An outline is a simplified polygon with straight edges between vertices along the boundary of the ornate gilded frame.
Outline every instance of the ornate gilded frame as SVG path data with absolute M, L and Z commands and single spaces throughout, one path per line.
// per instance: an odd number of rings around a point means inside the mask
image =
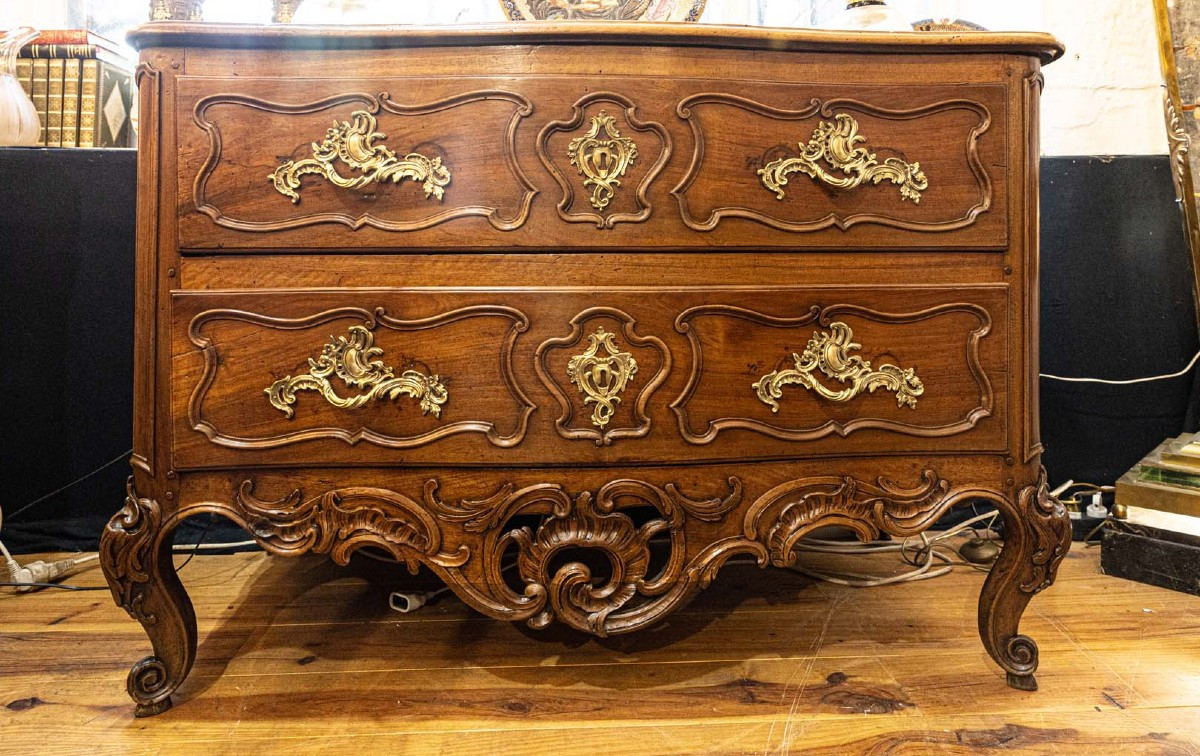
M 1176 55 L 1176 49 L 1184 50 L 1188 43 L 1187 37 L 1177 31 L 1189 24 L 1200 35 L 1200 4 L 1194 0 L 1176 0 L 1169 8 L 1168 0 L 1154 0 L 1159 55 L 1164 87 L 1164 111 L 1173 178 L 1182 209 L 1182 215 L 1192 262 L 1193 295 L 1196 303 L 1197 325 L 1200 329 L 1200 198 L 1196 191 L 1196 172 L 1200 167 L 1200 158 L 1190 150 L 1193 140 L 1200 140 L 1200 121 L 1196 117 L 1196 107 L 1200 100 L 1200 61 L 1189 55 Z M 1180 62 L 1186 70 L 1180 71 Z

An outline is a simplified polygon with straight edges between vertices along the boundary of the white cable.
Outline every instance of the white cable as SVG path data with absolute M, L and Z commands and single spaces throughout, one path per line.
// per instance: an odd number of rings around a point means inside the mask
M 4 545 L 0 540 L 0 551 L 3 555 L 9 575 L 8 582 L 16 583 L 21 582 L 21 566 L 12 556 Z M 2 530 L 3 522 L 3 510 L 0 506 L 0 530 Z
M 906 562 L 915 565 L 915 569 L 890 577 L 880 577 L 838 570 L 825 572 L 795 565 L 791 569 L 812 578 L 836 584 L 854 587 L 871 587 L 934 578 L 951 572 L 955 564 L 954 560 L 937 550 L 938 543 L 967 530 L 977 523 L 986 520 L 994 520 L 999 514 L 998 510 L 975 516 L 931 538 L 924 533 L 918 534 L 923 546 L 915 552 L 918 556 L 924 551 L 924 560 L 920 564 L 910 561 L 906 555 L 911 537 L 898 544 L 894 541 L 874 541 L 863 543 L 846 542 L 815 539 L 804 539 L 795 545 L 796 552 L 846 554 L 860 555 L 900 551 Z M 935 559 L 942 562 L 944 566 L 932 569 Z M 981 569 L 980 565 L 963 561 L 974 569 Z
M 1064 492 L 1074 484 L 1074 479 L 1070 479 L 1049 492 L 1050 496 L 1054 498 L 1057 498 Z
M 36 589 L 37 584 L 49 583 L 76 572 L 84 565 L 99 559 L 99 554 L 86 554 L 53 562 L 39 560 L 23 565 L 18 563 L 1 541 L 0 552 L 3 556 L 9 576 L 7 582 L 20 585 L 11 586 L 16 593 L 25 593 Z M 0 529 L 3 524 L 3 510 L 0 506 Z
M 1198 351 L 1184 368 L 1174 373 L 1147 377 L 1123 380 L 1114 380 L 1084 377 L 1067 377 L 1044 373 L 1040 373 L 1039 377 L 1063 382 L 1086 383 L 1093 383 L 1111 385 L 1130 385 L 1171 379 L 1181 377 L 1190 372 L 1200 358 L 1200 351 Z
M 896 576 L 881 578 L 849 572 L 823 573 L 796 565 L 792 569 L 806 576 L 826 582 L 853 587 L 871 587 L 933 578 L 949 573 L 953 568 L 953 563 L 949 558 L 931 548 L 927 553 L 926 561 L 919 567 L 911 571 Z M 946 565 L 935 570 L 930 569 L 935 558 L 945 563 Z
M 82 566 L 99 560 L 99 554 L 86 554 L 53 562 L 35 561 L 23 566 L 15 560 L 0 540 L 0 553 L 3 557 L 9 574 L 8 583 L 47 583 L 77 572 Z M 181 544 L 172 546 L 175 552 L 194 552 L 198 550 L 216 550 L 257 545 L 254 540 L 232 543 L 196 544 Z M 32 590 L 31 586 L 13 587 L 19 594 Z M 3 510 L 0 506 L 0 528 L 3 524 Z

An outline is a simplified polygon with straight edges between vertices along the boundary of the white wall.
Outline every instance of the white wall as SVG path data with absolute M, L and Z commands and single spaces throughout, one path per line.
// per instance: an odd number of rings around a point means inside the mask
M 997 31 L 1039 30 L 1054 34 L 1067 48 L 1066 56 L 1045 69 L 1046 86 L 1042 103 L 1042 151 L 1049 155 L 1160 154 L 1167 151 L 1152 3 L 1148 0 L 890 0 L 913 18 L 965 18 Z M 758 23 L 790 25 L 821 23 L 837 10 L 838 0 L 709 0 L 702 20 L 715 23 Z
M 1049 155 L 1161 154 L 1167 151 L 1151 0 L 890 0 L 913 19 L 953 17 L 967 18 L 993 30 L 1045 30 L 1057 36 L 1067 46 L 1067 56 L 1045 69 L 1046 85 L 1042 107 L 1042 150 Z M 366 0 L 358 4 L 370 9 L 344 21 L 407 23 L 471 23 L 502 20 L 498 0 Z M 825 22 L 845 0 L 708 0 L 703 22 L 800 26 Z M 44 28 L 63 26 L 67 6 L 85 5 L 91 10 L 120 6 L 123 11 L 149 7 L 149 0 L 0 0 L 0 28 L 26 23 Z M 213 21 L 263 22 L 269 18 L 270 0 L 206 0 L 206 19 Z M 296 21 L 336 19 L 337 0 L 305 0 Z
M 6 29 L 18 26 L 32 26 L 36 28 L 61 28 L 67 23 L 68 13 L 68 0 L 0 0 L 0 29 Z
M 1046 86 L 1042 103 L 1042 152 L 1052 155 L 1160 154 L 1168 151 L 1163 113 L 1161 76 L 1159 68 L 1153 6 L 1150 0 L 1045 0 L 1043 29 L 1056 35 L 1066 45 L 1067 55 L 1045 69 Z

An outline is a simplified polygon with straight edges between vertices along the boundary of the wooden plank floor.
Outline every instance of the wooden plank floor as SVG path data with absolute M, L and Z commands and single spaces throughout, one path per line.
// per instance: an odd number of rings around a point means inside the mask
M 1040 692 L 1010 690 L 977 639 L 974 611 L 983 574 L 966 568 L 930 581 L 868 589 L 815 584 L 791 572 L 730 565 L 707 592 L 664 624 L 644 634 L 597 640 L 556 629 L 538 632 L 476 616 L 449 595 L 409 616 L 386 609 L 388 591 L 415 584 L 403 569 L 358 559 L 346 570 L 314 557 L 292 560 L 256 554 L 196 557 L 181 574 L 195 602 L 200 625 L 198 662 L 171 712 L 137 721 L 123 689 L 127 668 L 150 650 L 142 630 L 100 592 L 0 596 L 0 753 L 325 753 L 329 752 L 607 754 L 742 753 L 979 753 L 1200 754 L 1200 599 L 1100 575 L 1097 550 L 1077 546 L 1062 565 L 1058 584 L 1035 599 L 1021 628 L 1041 645 Z M 73 578 L 76 584 L 100 584 L 102 576 L 96 569 Z M 874 570 L 885 573 L 892 562 L 880 555 Z

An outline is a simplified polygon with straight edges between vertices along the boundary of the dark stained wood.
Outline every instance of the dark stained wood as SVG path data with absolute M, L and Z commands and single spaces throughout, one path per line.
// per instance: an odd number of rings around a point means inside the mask
M 679 612 L 732 559 L 785 568 L 796 561 L 795 543 L 816 527 L 844 524 L 863 538 L 918 534 L 952 506 L 982 500 L 1000 508 L 1009 540 L 981 592 L 975 623 L 985 648 L 1015 688 L 1032 689 L 1039 649 L 1017 626 L 1028 600 L 1051 583 L 1071 537 L 1065 510 L 1046 493 L 1036 420 L 1037 328 L 1037 104 L 1040 64 L 1060 51 L 1045 35 L 864 35 L 697 27 L 508 26 L 454 31 L 208 27 L 164 22 L 134 33 L 142 48 L 137 363 L 134 471 L 126 502 L 101 539 L 102 565 L 117 602 L 143 624 L 154 648 L 127 679 L 139 716 L 165 712 L 197 659 L 198 619 L 169 559 L 173 530 L 184 517 L 207 512 L 229 517 L 274 554 L 324 553 L 340 564 L 368 545 L 433 573 L 478 612 L 540 629 L 554 623 L 613 639 Z M 842 128 L 854 117 L 866 142 L 838 144 L 864 168 L 885 166 L 858 186 L 837 186 L 840 167 L 823 181 L 793 171 L 779 200 L 757 172 L 798 152 L 822 122 Z M 349 188 L 304 172 L 294 204 L 267 175 L 308 157 L 334 121 L 346 122 L 342 182 L 403 158 L 417 178 Z M 637 154 L 604 206 L 578 171 L 584 164 L 602 179 L 623 138 L 635 139 Z M 903 710 L 898 700 L 831 691 L 826 707 L 847 700 Z M 804 647 L 822 628 L 801 626 L 787 642 Z M 594 123 L 601 144 L 573 154 Z M 789 376 L 767 393 L 763 379 Z
M 1103 531 L 1101 567 L 1106 574 L 1200 596 L 1200 537 L 1113 519 Z
M 931 33 L 896 35 L 890 32 L 851 32 L 810 29 L 638 22 L 502 24 L 425 27 L 336 26 L 326 27 L 291 25 L 259 26 L 224 24 L 220 27 L 195 23 L 161 22 L 142 25 L 129 34 L 128 41 L 139 49 L 161 46 L 299 50 L 315 48 L 326 50 L 383 49 L 421 47 L 478 47 L 532 44 L 577 43 L 616 44 L 624 42 L 647 46 L 682 47 L 694 46 L 737 50 L 878 52 L 935 53 L 999 52 L 1032 55 L 1048 64 L 1062 55 L 1063 47 L 1053 36 L 1042 33 Z

